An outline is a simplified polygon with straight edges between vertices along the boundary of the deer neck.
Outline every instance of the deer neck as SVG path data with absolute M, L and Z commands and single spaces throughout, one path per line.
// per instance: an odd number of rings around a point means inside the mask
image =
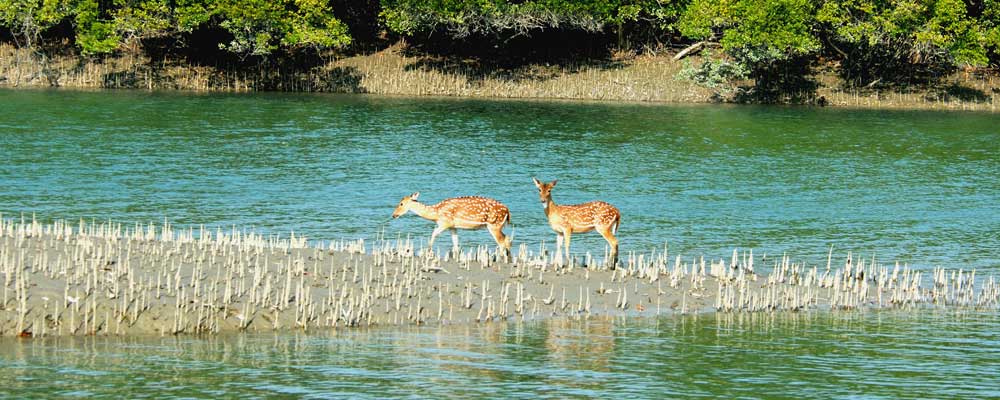
M 553 213 L 557 213 L 557 207 L 558 207 L 554 202 L 550 196 L 545 204 L 544 211 L 547 217 L 551 216 Z
M 434 206 L 430 206 L 417 202 L 412 202 L 414 203 L 410 206 L 410 210 L 420 217 L 430 220 L 435 221 L 439 218 L 439 215 L 436 208 Z

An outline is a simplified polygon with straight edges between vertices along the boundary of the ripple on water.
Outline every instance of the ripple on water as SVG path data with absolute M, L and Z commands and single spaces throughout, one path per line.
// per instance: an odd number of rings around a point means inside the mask
M 996 312 L 941 312 L 925 309 L 918 312 L 800 313 L 746 315 L 714 314 L 656 319 L 562 320 L 487 325 L 345 331 L 336 335 L 314 334 L 237 335 L 202 339 L 79 338 L 31 341 L 0 340 L 0 375 L 15 377 L 4 391 L 16 397 L 41 390 L 67 395 L 179 398 L 189 397 L 266 396 L 381 398 L 388 397 L 607 397 L 611 396 L 764 397 L 777 393 L 791 397 L 979 397 L 1000 395 L 1000 315 Z

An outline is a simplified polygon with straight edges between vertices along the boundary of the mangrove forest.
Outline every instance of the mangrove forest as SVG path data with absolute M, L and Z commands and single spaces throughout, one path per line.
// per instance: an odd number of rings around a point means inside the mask
M 0 68 L 0 84 L 14 85 L 26 79 L 23 64 L 37 67 L 35 74 L 57 87 L 73 67 L 56 67 L 53 59 L 78 59 L 76 69 L 111 58 L 144 57 L 153 65 L 182 64 L 240 71 L 219 79 L 257 79 L 254 89 L 360 91 L 355 71 L 345 67 L 326 72 L 327 87 L 315 82 L 259 84 L 263 71 L 310 70 L 338 58 L 374 53 L 395 46 L 403 55 L 420 59 L 405 66 L 516 80 L 546 79 L 546 65 L 573 71 L 590 65 L 609 69 L 638 55 L 656 54 L 684 65 L 672 77 L 658 72 L 649 80 L 683 80 L 730 99 L 765 102 L 815 101 L 816 73 L 836 77 L 839 87 L 866 90 L 930 87 L 957 73 L 994 76 L 1000 63 L 1000 0 L 435 0 L 3 0 L 0 4 L 0 44 L 16 51 L 5 52 L 7 72 Z M 992 99 L 993 81 L 976 89 L 951 88 L 951 93 L 977 99 Z M 104 81 L 130 82 L 159 71 L 131 72 L 134 76 L 100 76 Z

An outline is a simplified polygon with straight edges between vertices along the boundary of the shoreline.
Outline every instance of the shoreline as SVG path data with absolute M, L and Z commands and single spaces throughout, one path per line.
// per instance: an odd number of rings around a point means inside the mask
M 661 106 L 693 107 L 706 106 L 739 107 L 779 107 L 820 109 L 817 105 L 784 103 L 776 104 L 743 103 L 725 102 L 720 103 L 700 102 L 666 102 L 631 100 L 618 100 L 614 101 L 584 98 L 499 97 L 440 95 L 382 94 L 368 93 L 320 92 L 292 92 L 270 91 L 255 92 L 229 91 L 206 91 L 187 89 L 158 89 L 83 87 L 53 87 L 37 86 L 11 87 L 0 84 L 0 91 L 19 91 L 108 92 L 127 91 L 154 94 L 182 94 L 211 96 L 212 95 L 244 95 L 267 94 L 278 96 L 314 95 L 321 96 L 366 96 L 374 98 L 396 98 L 405 99 L 490 101 L 499 102 L 525 102 L 607 105 L 640 106 L 656 107 Z M 832 107 L 823 107 L 835 110 L 921 112 L 929 111 L 933 112 L 962 113 L 993 113 L 1000 110 L 970 108 L 912 107 L 903 105 L 886 106 L 843 105 Z
M 58 88 L 85 89 L 138 89 L 152 91 L 231 92 L 323 92 L 403 96 L 435 96 L 456 98 L 593 101 L 662 104 L 742 104 L 677 76 L 688 61 L 674 61 L 670 55 L 640 55 L 621 60 L 579 60 L 578 64 L 556 65 L 532 65 L 495 70 L 438 60 L 432 57 L 408 54 L 400 43 L 369 54 L 339 57 L 323 64 L 291 70 L 270 69 L 263 66 L 247 67 L 191 65 L 181 60 L 154 61 L 142 54 L 125 54 L 94 59 L 71 56 L 58 56 L 44 69 L 35 63 L 17 60 L 30 60 L 32 56 L 7 44 L 0 44 L 0 87 L 13 89 L 53 87 L 49 79 L 53 75 Z M 997 76 L 960 72 L 943 79 L 935 87 L 902 90 L 854 89 L 842 87 L 837 77 L 826 71 L 813 76 L 819 86 L 809 102 L 778 101 L 775 105 L 821 105 L 840 108 L 919 110 L 963 110 L 996 112 L 1000 81 Z
M 832 309 L 840 310 L 952 308 L 996 310 L 1000 304 L 1000 288 L 994 279 L 954 270 L 919 271 L 877 264 L 833 265 L 832 256 L 826 270 L 796 264 L 784 257 L 765 273 L 754 269 L 752 254 L 734 252 L 731 260 L 710 260 L 657 253 L 628 255 L 616 271 L 601 267 L 600 257 L 577 254 L 577 261 L 595 266 L 555 266 L 525 243 L 516 246 L 511 264 L 496 259 L 491 248 L 464 249 L 459 258 L 422 252 L 410 240 L 342 241 L 312 244 L 302 237 L 275 238 L 234 230 L 177 230 L 169 224 L 127 226 L 106 222 L 98 224 L 57 222 L 50 224 L 0 219 L 0 283 L 4 284 L 0 307 L 0 337 L 34 337 L 98 335 L 133 336 L 197 335 L 242 332 L 302 331 L 373 326 L 446 325 L 557 318 L 651 317 L 670 314 L 763 313 Z

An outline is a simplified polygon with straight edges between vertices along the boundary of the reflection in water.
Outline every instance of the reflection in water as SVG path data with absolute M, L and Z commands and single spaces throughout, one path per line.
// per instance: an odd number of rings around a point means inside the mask
M 920 313 L 899 312 L 712 314 L 656 319 L 627 318 L 498 323 L 494 324 L 251 335 L 146 338 L 72 337 L 0 341 L 0 375 L 5 376 L 5 393 L 16 398 L 49 393 L 53 396 L 197 397 L 291 395 L 311 397 L 347 396 L 352 397 L 520 397 L 546 395 L 553 397 L 631 395 L 643 397 L 678 395 L 724 397 L 786 395 L 790 397 L 834 397 L 862 395 L 880 397 L 991 397 L 1000 391 L 1000 314 L 926 310 Z
M 552 319 L 544 323 L 547 333 L 545 337 L 545 347 L 548 351 L 550 361 L 564 368 L 577 368 L 583 363 L 591 371 L 610 372 L 615 345 L 614 325 L 603 321 L 599 322 L 587 321 L 580 322 L 567 319 Z

